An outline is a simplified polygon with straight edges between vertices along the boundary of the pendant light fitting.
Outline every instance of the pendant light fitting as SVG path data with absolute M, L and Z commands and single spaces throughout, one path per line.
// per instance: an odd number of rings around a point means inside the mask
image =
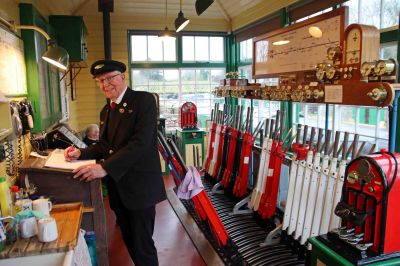
M 165 9 L 165 25 L 166 25 L 163 31 L 161 31 L 158 35 L 158 37 L 163 39 L 164 40 L 171 39 L 175 39 L 175 32 L 169 30 L 167 26 L 167 0 L 166 0 Z
M 180 12 L 178 13 L 178 17 L 176 18 L 175 23 L 176 32 L 180 32 L 182 30 L 189 24 L 190 20 L 184 17 L 184 15 L 182 11 L 182 0 L 180 0 Z
M 197 15 L 199 16 L 215 1 L 213 0 L 196 0 L 195 7 Z

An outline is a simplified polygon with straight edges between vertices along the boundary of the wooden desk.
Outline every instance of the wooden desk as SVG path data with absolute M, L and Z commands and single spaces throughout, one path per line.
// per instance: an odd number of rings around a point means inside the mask
M 82 221 L 82 228 L 88 231 L 95 231 L 96 237 L 96 244 L 98 263 L 99 266 L 108 266 L 108 252 L 105 214 L 101 189 L 101 180 L 99 179 L 89 182 L 82 182 L 72 178 L 72 172 L 69 170 L 54 169 L 44 167 L 45 159 L 39 158 L 30 158 L 24 161 L 20 169 L 19 182 L 24 188 L 26 183 L 26 178 L 38 188 L 37 193 L 39 195 L 49 196 L 54 204 L 74 202 L 83 202 L 85 209 Z

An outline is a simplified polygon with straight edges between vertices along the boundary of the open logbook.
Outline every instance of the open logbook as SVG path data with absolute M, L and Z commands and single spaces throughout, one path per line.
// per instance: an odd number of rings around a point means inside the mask
M 60 149 L 54 149 L 56 150 L 52 151 L 47 160 L 44 166 L 47 167 L 53 168 L 64 169 L 73 170 L 81 166 L 90 164 L 94 164 L 97 162 L 94 160 L 82 160 L 70 161 L 66 161 L 64 157 L 64 150 Z

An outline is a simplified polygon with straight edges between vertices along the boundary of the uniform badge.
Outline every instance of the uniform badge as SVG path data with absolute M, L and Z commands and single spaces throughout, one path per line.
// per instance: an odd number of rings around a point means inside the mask
M 120 108 L 119 111 L 122 115 L 125 111 L 125 109 L 124 108 Z
M 132 113 L 133 111 L 134 110 L 130 109 L 129 108 L 128 113 Z
M 105 64 L 101 64 L 97 65 L 93 68 L 98 69 L 99 69 L 103 67 L 104 65 Z
M 123 107 L 126 107 L 127 105 L 127 103 L 125 101 L 123 104 Z

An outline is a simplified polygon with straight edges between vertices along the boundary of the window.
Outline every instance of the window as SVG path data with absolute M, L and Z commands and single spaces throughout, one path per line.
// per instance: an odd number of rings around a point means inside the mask
M 350 133 L 358 133 L 360 136 L 359 140 L 368 142 L 370 146 L 376 144 L 377 149 L 388 147 L 388 108 L 364 107 L 357 107 L 341 105 L 329 105 L 328 114 L 328 129 L 335 131 L 346 131 Z M 321 128 L 326 128 L 326 105 L 296 103 L 294 106 L 294 111 L 293 124 L 301 124 Z
M 183 56 L 183 62 L 224 62 L 224 42 L 223 37 L 198 36 L 197 36 L 182 36 Z
M 192 69 L 182 68 L 177 69 L 132 69 L 131 75 L 132 77 L 132 89 L 158 93 L 160 97 L 160 112 L 166 119 L 167 127 L 178 127 L 178 109 L 183 103 L 189 101 L 195 103 L 197 110 L 199 123 L 199 127 L 205 127 L 205 120 L 209 119 L 211 110 L 215 101 L 214 97 L 210 91 L 219 84 L 220 79 L 224 79 L 225 69 L 211 68 L 196 68 Z
M 380 53 L 380 58 L 384 59 L 388 59 L 392 58 L 396 59 L 397 57 L 397 51 L 398 47 L 397 42 L 391 42 L 387 43 L 381 44 Z
M 253 53 L 252 44 L 252 39 L 248 39 L 239 43 L 239 65 L 238 69 L 241 78 L 246 78 L 250 82 L 256 82 L 266 86 L 278 85 L 278 78 L 274 78 L 260 79 L 256 80 L 252 79 L 252 59 Z M 252 104 L 253 108 L 253 128 L 256 127 L 259 122 L 264 120 L 267 118 L 271 118 L 275 119 L 276 111 L 280 109 L 280 102 L 269 101 L 259 100 L 253 100 L 253 101 L 241 99 L 239 103 L 246 108 Z
M 211 92 L 214 88 L 220 84 L 220 80 L 225 78 L 225 52 L 224 47 L 225 43 L 224 36 L 205 36 L 203 32 L 201 36 L 193 35 L 185 35 L 165 41 L 157 37 L 156 33 L 149 32 L 146 34 L 139 32 L 130 31 L 130 37 L 131 87 L 136 90 L 141 90 L 159 94 L 160 98 L 160 116 L 166 118 L 166 128 L 178 127 L 178 111 L 181 105 L 187 101 L 193 102 L 197 106 L 198 124 L 199 127 L 206 127 L 205 121 L 210 118 L 211 111 L 215 102 L 224 103 L 224 98 L 214 98 Z
M 369 25 L 373 25 L 379 29 L 386 28 L 398 25 L 400 6 L 400 0 L 350 0 L 343 5 L 349 6 L 349 24 L 356 23 L 366 24 Z
M 164 39 L 164 40 L 155 35 L 132 35 L 130 40 L 131 46 L 131 62 L 176 62 L 176 40 L 172 38 Z
M 252 59 L 252 53 L 253 49 L 252 44 L 252 39 L 248 39 L 248 40 L 240 42 L 240 55 L 239 62 L 250 62 L 251 65 Z

